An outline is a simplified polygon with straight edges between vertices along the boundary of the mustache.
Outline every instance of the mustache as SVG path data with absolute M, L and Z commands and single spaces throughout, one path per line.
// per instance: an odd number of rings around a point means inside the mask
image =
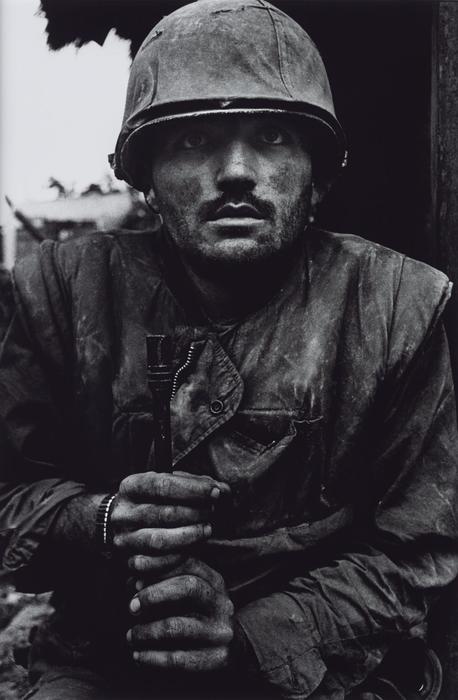
M 275 216 L 275 208 L 273 204 L 256 196 L 250 192 L 246 192 L 241 196 L 237 196 L 227 193 L 216 199 L 202 204 L 198 211 L 198 215 L 201 220 L 208 220 L 216 217 L 219 210 L 224 206 L 230 204 L 240 205 L 244 204 L 249 205 L 255 208 L 262 218 L 271 219 Z

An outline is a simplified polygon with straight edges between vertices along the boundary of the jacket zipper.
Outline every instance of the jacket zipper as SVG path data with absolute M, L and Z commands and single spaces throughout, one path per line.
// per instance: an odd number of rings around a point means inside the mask
M 191 364 L 195 348 L 194 344 L 191 343 L 188 351 L 186 359 L 183 365 L 178 368 L 174 376 L 172 384 L 171 399 L 173 399 L 177 390 L 178 386 L 178 381 L 181 375 L 188 369 Z

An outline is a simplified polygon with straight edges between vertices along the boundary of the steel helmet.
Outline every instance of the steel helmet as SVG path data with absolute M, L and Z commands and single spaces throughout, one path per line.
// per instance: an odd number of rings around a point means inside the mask
M 308 34 L 286 14 L 263 0 L 200 0 L 183 7 L 163 18 L 150 32 L 141 46 L 132 64 L 122 125 L 114 153 L 110 158 L 116 176 L 140 190 L 146 189 L 145 179 L 152 157 L 149 130 L 156 125 L 171 120 L 214 114 L 290 113 L 307 119 L 307 128 L 313 130 L 312 141 L 318 143 L 328 168 L 336 169 L 346 162 L 345 136 L 335 114 L 329 82 L 321 56 Z

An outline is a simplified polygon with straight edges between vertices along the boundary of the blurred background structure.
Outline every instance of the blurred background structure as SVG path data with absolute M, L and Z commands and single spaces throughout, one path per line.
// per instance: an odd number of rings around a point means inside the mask
M 25 201 L 17 208 L 9 197 L 5 198 L 15 218 L 15 248 L 16 260 L 28 253 L 44 239 L 63 240 L 95 231 L 104 231 L 122 228 L 139 231 L 151 227 L 152 223 L 151 216 L 142 196 L 131 188 L 120 190 L 112 186 L 107 189 L 98 184 L 90 184 L 88 188 L 78 195 L 68 192 L 60 182 L 51 177 L 50 187 L 57 188 L 59 193 L 57 198 L 47 201 Z
M 272 0 L 306 28 L 318 45 L 327 65 L 338 114 L 349 138 L 350 163 L 321 210 L 319 223 L 334 230 L 355 233 L 442 268 L 458 286 L 458 4 L 452 0 Z M 1 59 L 2 122 L 1 127 L 2 166 L 0 216 L 3 232 L 5 264 L 10 268 L 16 255 L 23 256 L 42 236 L 57 239 L 83 234 L 88 230 L 122 226 L 141 230 L 151 223 L 141 198 L 122 184 L 110 181 L 105 155 L 113 148 L 121 120 L 129 61 L 149 30 L 163 15 L 184 4 L 186 0 L 40 0 L 3 0 Z M 433 637 L 445 667 L 445 684 L 441 700 L 458 699 L 458 593 L 452 589 L 435 612 Z M 15 700 L 23 678 L 11 665 L 11 652 L 5 653 L 5 639 L 11 640 L 11 620 L 22 614 L 15 592 L 7 586 L 0 601 L 0 669 L 7 670 L 7 681 L 0 688 L 0 697 Z M 458 295 L 450 302 L 447 322 L 455 380 L 458 380 Z M 0 273 L 0 326 L 8 317 L 10 287 L 6 274 Z M 18 636 L 23 640 L 26 626 L 20 617 Z M 7 206 L 4 195 L 9 195 L 12 206 Z

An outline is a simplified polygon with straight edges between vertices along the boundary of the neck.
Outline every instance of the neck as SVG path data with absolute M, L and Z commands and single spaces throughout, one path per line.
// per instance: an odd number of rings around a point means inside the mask
M 238 264 L 231 266 L 215 266 L 208 270 L 197 268 L 183 261 L 183 265 L 196 292 L 200 303 L 206 315 L 213 320 L 219 322 L 240 318 L 263 306 L 269 299 L 281 286 L 290 271 L 297 257 L 299 241 L 293 247 L 284 252 L 276 254 L 272 260 Z

